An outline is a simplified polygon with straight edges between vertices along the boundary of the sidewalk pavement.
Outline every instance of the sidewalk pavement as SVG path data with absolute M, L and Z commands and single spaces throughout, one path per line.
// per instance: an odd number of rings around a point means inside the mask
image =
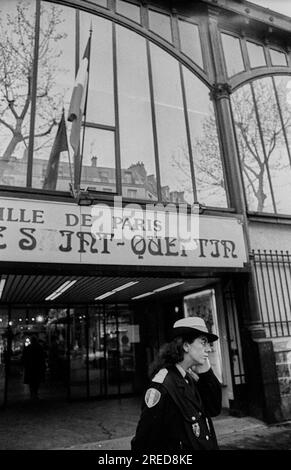
M 140 413 L 141 397 L 136 397 L 129 398 L 73 402 L 57 402 L 42 400 L 36 403 L 25 401 L 20 404 L 11 404 L 4 409 L 0 409 L 0 450 L 125 450 L 130 449 L 130 441 L 135 431 Z M 291 420 L 274 425 L 268 425 L 252 417 L 244 417 L 240 418 L 229 416 L 226 410 L 220 416 L 214 419 L 214 424 L 221 449 L 229 450 L 242 449 L 249 450 L 253 449 L 262 450 L 291 450 Z
M 291 450 L 291 421 L 269 426 L 261 421 L 251 417 L 236 418 L 232 417 L 227 417 L 223 419 L 214 420 L 214 424 L 217 435 L 219 446 L 221 450 Z M 129 436 L 116 439 L 106 440 L 69 447 L 67 450 L 130 450 L 130 442 L 133 436 Z

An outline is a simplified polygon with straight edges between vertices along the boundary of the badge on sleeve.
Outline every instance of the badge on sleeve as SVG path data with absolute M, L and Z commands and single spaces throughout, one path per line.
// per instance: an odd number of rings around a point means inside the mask
M 200 427 L 198 423 L 194 423 L 193 425 L 192 423 L 192 429 L 195 436 L 196 437 L 198 438 L 200 435 Z
M 145 398 L 145 402 L 148 408 L 154 407 L 159 401 L 161 397 L 161 394 L 157 389 L 153 388 L 149 388 L 146 393 Z

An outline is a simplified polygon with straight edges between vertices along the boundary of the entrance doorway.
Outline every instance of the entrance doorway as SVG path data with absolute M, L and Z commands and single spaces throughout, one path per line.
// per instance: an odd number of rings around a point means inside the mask
M 30 399 L 29 387 L 24 382 L 24 369 L 23 354 L 26 347 L 30 344 L 32 336 L 36 337 L 44 350 L 46 362 L 45 378 L 40 387 L 40 398 L 45 399 L 73 399 L 95 397 L 102 397 L 131 394 L 135 391 L 134 381 L 135 369 L 135 343 L 138 332 L 133 324 L 133 313 L 127 305 L 121 304 L 106 304 L 93 306 L 78 306 L 66 308 L 52 308 L 48 309 L 43 307 L 25 308 L 20 307 L 0 309 L 1 326 L 0 371 L 0 384 L 1 402 L 6 404 Z
M 240 339 L 240 331 L 234 293 L 231 287 L 230 277 L 209 277 L 168 278 L 152 276 L 148 277 L 109 277 L 95 278 L 83 277 L 77 278 L 74 289 L 66 294 L 66 305 L 60 305 L 56 302 L 35 306 L 0 305 L 0 403 L 21 401 L 29 398 L 29 389 L 23 382 L 22 352 L 32 335 L 36 335 L 46 351 L 46 376 L 40 390 L 40 396 L 45 399 L 74 399 L 100 398 L 142 393 L 148 381 L 148 367 L 163 342 L 167 341 L 173 323 L 182 316 L 191 314 L 206 315 L 211 311 L 211 321 L 209 326 L 220 337 L 212 356 L 212 364 L 223 387 L 223 407 L 228 408 L 244 383 L 244 372 Z M 106 296 L 106 301 L 91 303 L 85 299 Z M 192 299 L 192 311 L 186 312 L 186 299 Z M 73 301 L 77 297 L 83 300 L 82 304 Z M 61 278 L 54 288 L 63 283 Z M 31 283 L 38 281 L 30 276 Z

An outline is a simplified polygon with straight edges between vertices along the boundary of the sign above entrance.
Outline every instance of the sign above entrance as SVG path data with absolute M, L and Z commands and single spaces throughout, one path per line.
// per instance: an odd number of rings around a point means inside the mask
M 156 206 L 145 216 L 146 210 L 129 208 L 108 208 L 103 205 L 89 206 L 78 206 L 74 204 L 45 201 L 38 201 L 0 198 L 0 261 L 86 264 L 196 267 L 242 268 L 247 261 L 243 226 L 240 217 L 219 217 L 200 215 L 196 213 L 178 215 L 173 219 L 173 211 L 169 212 L 161 206 Z M 111 229 L 108 233 L 106 226 L 109 219 Z M 173 220 L 177 220 L 178 224 L 173 224 Z M 103 216 L 103 223 L 99 223 Z

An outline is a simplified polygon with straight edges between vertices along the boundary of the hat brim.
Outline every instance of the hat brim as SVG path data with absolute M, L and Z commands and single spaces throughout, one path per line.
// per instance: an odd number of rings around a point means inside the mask
M 173 339 L 177 337 L 177 336 L 192 335 L 195 337 L 204 336 L 207 338 L 210 343 L 211 343 L 218 340 L 218 336 L 212 333 L 202 331 L 195 328 L 189 327 L 176 327 L 178 328 L 173 328 L 171 338 Z

